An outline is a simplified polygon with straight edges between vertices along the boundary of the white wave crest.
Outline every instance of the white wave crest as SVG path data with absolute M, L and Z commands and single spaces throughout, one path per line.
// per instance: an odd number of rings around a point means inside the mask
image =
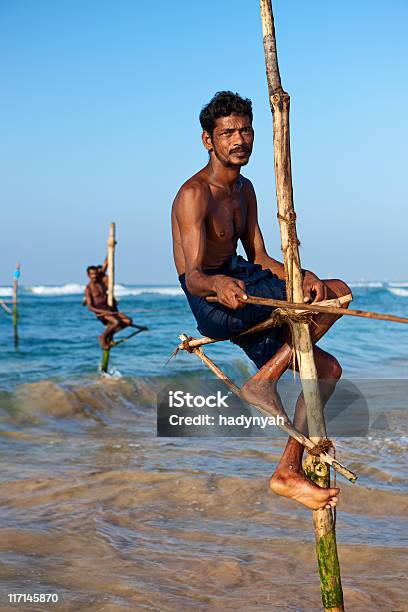
M 117 298 L 129 296 L 136 296 L 144 294 L 156 294 L 170 296 L 182 295 L 184 291 L 179 287 L 159 287 L 155 286 L 129 287 L 118 283 L 115 287 L 115 294 Z M 36 285 L 29 287 L 22 288 L 25 292 L 33 294 L 37 296 L 57 296 L 80 295 L 84 293 L 85 285 L 81 285 L 76 283 L 71 283 L 59 286 Z M 0 295 L 8 296 L 12 294 L 12 287 L 2 287 L 0 290 Z
M 390 282 L 388 283 L 389 287 L 408 287 L 408 282 L 406 281 L 402 281 L 400 282 Z
M 37 286 L 27 287 L 26 290 L 35 295 L 44 296 L 54 296 L 71 295 L 82 294 L 86 286 L 73 283 L 60 286 L 47 286 L 41 285 Z
M 408 297 L 408 289 L 402 288 L 396 288 L 398 287 L 393 288 L 389 287 L 388 291 L 397 296 L 402 297 Z
M 384 286 L 384 283 L 379 281 L 361 281 L 357 282 L 352 282 L 348 283 L 350 287 L 354 287 L 355 288 L 359 287 L 370 288 L 380 288 Z
M 11 296 L 13 295 L 13 291 L 12 287 L 0 287 L 0 295 L 3 296 Z
M 143 287 L 128 287 L 121 285 L 115 285 L 115 293 L 117 297 L 134 296 L 145 294 L 157 294 L 170 296 L 181 295 L 183 294 L 181 287 L 151 287 L 147 286 Z

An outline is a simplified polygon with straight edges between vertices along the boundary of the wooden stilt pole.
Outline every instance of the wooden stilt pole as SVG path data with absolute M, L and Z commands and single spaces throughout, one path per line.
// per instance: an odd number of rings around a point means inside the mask
M 291 170 L 289 115 L 290 97 L 282 88 L 278 64 L 276 42 L 271 0 L 260 0 L 261 15 L 267 79 L 271 110 L 273 115 L 274 147 L 274 155 L 277 199 L 282 248 L 286 275 L 287 297 L 289 302 L 303 303 L 303 282 L 296 230 Z M 313 511 L 317 556 L 323 605 L 325 610 L 340 612 L 344 610 L 342 590 L 334 524 L 331 509 L 322 509 Z M 296 352 L 307 411 L 309 436 L 313 442 L 317 443 L 326 436 L 322 402 L 320 397 L 312 344 L 308 324 L 301 322 L 293 322 L 293 341 Z M 318 459 L 311 458 L 307 470 L 309 476 L 321 486 L 329 486 L 330 470 Z
M 112 308 L 114 305 L 114 295 L 115 273 L 115 264 L 116 228 L 115 223 L 111 222 L 110 226 L 108 242 L 108 305 Z M 110 348 L 103 350 L 101 366 L 101 371 L 106 373 L 108 371 L 108 367 L 110 354 Z
M 109 273 L 108 294 L 108 305 L 113 308 L 114 304 L 114 295 L 115 273 L 115 263 L 116 227 L 115 223 L 112 222 L 110 225 L 109 237 L 108 242 L 108 269 Z
M 110 353 L 110 349 L 104 349 L 102 353 L 102 358 L 101 365 L 100 367 L 102 372 L 107 373 L 108 371 L 109 359 Z
M 18 332 L 18 283 L 21 273 L 21 266 L 19 262 L 17 262 L 13 277 L 13 314 L 12 314 L 14 338 L 14 344 L 15 348 L 18 348 L 19 339 Z

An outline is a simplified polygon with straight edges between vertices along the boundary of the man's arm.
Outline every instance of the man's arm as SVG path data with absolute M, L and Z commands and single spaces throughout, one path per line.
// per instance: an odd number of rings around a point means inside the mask
M 285 280 L 285 274 L 284 265 L 276 260 L 270 257 L 266 251 L 263 237 L 258 223 L 257 202 L 255 192 L 252 183 L 246 178 L 244 189 L 248 205 L 246 228 L 241 240 L 249 261 L 261 265 L 263 269 L 268 268 L 282 280 Z M 327 289 L 324 283 L 313 273 L 307 270 L 303 270 L 304 274 L 303 288 L 304 292 L 304 301 L 307 302 L 324 300 L 327 296 Z
M 183 187 L 176 199 L 174 205 L 174 210 L 180 233 L 181 242 L 185 263 L 185 273 L 187 289 L 194 295 L 204 297 L 216 294 L 220 303 L 230 308 L 235 309 L 242 307 L 242 303 L 238 302 L 237 297 L 246 298 L 245 287 L 243 282 L 224 275 L 208 275 L 202 272 L 202 266 L 206 245 L 205 219 L 207 214 L 207 200 L 204 185 L 190 183 L 190 185 Z
M 107 255 L 104 261 L 104 262 L 101 267 L 101 272 L 104 276 L 105 275 L 108 268 L 108 257 Z

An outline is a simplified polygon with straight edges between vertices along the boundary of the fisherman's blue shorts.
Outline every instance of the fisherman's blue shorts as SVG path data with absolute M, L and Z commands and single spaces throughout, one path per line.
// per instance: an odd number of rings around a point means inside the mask
M 192 295 L 186 287 L 185 275 L 181 274 L 179 280 L 182 288 L 185 293 L 193 314 L 197 322 L 197 329 L 202 335 L 217 339 L 230 338 L 233 343 L 241 347 L 259 369 L 272 357 L 282 344 L 282 327 L 273 327 L 263 331 L 235 338 L 240 333 L 269 317 L 273 308 L 256 305 L 246 305 L 243 309 L 233 310 L 217 303 L 208 303 L 205 298 Z M 248 295 L 286 300 L 285 282 L 281 280 L 269 270 L 262 270 L 261 266 L 246 261 L 242 256 L 233 255 L 221 268 L 204 270 L 207 275 L 223 274 L 244 281 Z

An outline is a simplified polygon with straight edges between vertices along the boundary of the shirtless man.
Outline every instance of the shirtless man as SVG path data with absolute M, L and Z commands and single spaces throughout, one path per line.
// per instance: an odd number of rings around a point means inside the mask
M 100 345 L 102 349 L 107 349 L 110 347 L 114 334 L 127 327 L 133 325 L 132 319 L 127 316 L 123 313 L 118 311 L 116 299 L 112 308 L 108 304 L 108 277 L 106 274 L 108 263 L 107 258 L 102 266 L 90 266 L 86 269 L 90 281 L 85 290 L 85 303 L 90 311 L 95 313 L 97 317 L 106 327 L 105 331 L 99 336 Z
M 218 92 L 200 113 L 203 144 L 210 156 L 206 166 L 193 176 L 180 188 L 172 207 L 173 252 L 180 283 L 198 324 L 198 329 L 203 335 L 219 338 L 234 336 L 271 315 L 271 309 L 259 306 L 244 305 L 236 299 L 251 295 L 286 299 L 284 265 L 268 255 L 257 219 L 257 201 L 252 183 L 240 174 L 241 167 L 248 163 L 253 148 L 252 107 L 251 101 L 230 92 Z M 286 416 L 276 389 L 277 382 L 285 370 L 292 365 L 292 351 L 291 336 L 286 325 L 231 340 L 242 347 L 258 368 L 258 372 L 241 388 L 246 401 L 263 405 L 272 412 Z M 312 509 L 335 507 L 338 501 L 339 488 L 322 488 L 314 484 L 305 474 L 302 468 L 303 446 L 290 437 L 280 461 L 270 480 L 270 488 L 277 494 L 291 498 Z M 322 399 L 325 404 L 333 392 L 342 370 L 336 358 L 314 345 L 340 316 L 319 313 L 313 317 L 315 324 L 311 326 L 315 360 L 319 377 Z M 303 270 L 305 303 L 339 297 L 352 292 L 342 280 L 321 280 L 312 272 Z M 294 425 L 307 435 L 308 431 L 303 394 L 296 403 Z M 248 261 L 237 255 L 238 239 L 242 243 Z M 219 303 L 208 303 L 205 297 L 216 294 Z

